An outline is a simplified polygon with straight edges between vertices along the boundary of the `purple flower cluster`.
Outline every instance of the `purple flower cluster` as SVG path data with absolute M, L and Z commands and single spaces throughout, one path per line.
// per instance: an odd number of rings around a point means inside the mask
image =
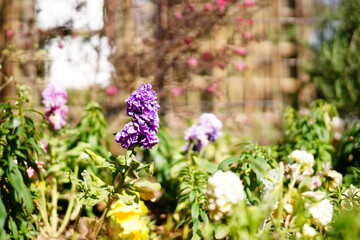
M 47 120 L 48 120 L 55 130 L 59 130 L 60 129 L 66 124 L 66 120 L 65 120 L 68 113 L 68 106 L 66 105 L 67 101 L 67 94 L 66 90 L 62 87 L 57 85 L 49 85 L 43 90 L 42 95 L 42 103 L 44 104 L 45 108 L 45 115 Z
M 210 113 L 205 113 L 200 116 L 199 121 L 198 123 L 192 126 L 185 131 L 185 140 L 187 140 L 191 143 L 187 144 L 185 151 L 186 150 L 188 150 L 192 142 L 194 145 L 193 150 L 198 152 L 201 148 L 206 146 L 209 142 L 210 141 L 214 142 L 215 141 L 220 137 L 221 137 L 223 133 L 221 132 L 222 124 L 222 123 L 214 114 Z
M 159 122 L 158 111 L 160 107 L 156 100 L 157 100 L 157 96 L 155 91 L 151 90 L 152 87 L 151 84 L 143 84 L 139 89 L 135 91 L 126 99 L 127 107 L 127 115 L 132 117 L 132 121 L 126 124 L 123 130 L 119 131 L 116 135 L 115 140 L 121 144 L 123 148 L 131 148 L 137 145 L 139 145 L 146 149 L 150 148 L 157 144 L 159 140 L 156 134 L 159 128 Z

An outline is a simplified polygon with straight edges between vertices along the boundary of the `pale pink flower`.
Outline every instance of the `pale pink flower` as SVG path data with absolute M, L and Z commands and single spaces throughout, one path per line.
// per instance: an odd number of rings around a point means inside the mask
M 190 57 L 187 62 L 189 66 L 194 67 L 196 67 L 198 64 L 198 60 L 194 57 Z
M 40 148 L 46 153 L 48 153 L 48 144 L 46 140 L 44 139 L 40 139 Z
M 213 93 L 217 91 L 217 89 L 218 85 L 216 83 L 212 83 L 208 88 L 208 91 Z
M 118 90 L 116 86 L 112 85 L 111 85 L 107 87 L 106 90 L 106 94 L 110 96 L 112 96 L 116 95 Z
M 8 30 L 5 32 L 5 36 L 8 38 L 10 38 L 14 35 L 14 31 L 12 30 Z
M 246 64 L 242 61 L 240 61 L 236 63 L 236 68 L 238 71 L 242 71 L 245 70 L 246 66 Z
M 255 6 L 257 4 L 252 0 L 245 0 L 244 2 L 244 6 L 249 7 Z
M 184 18 L 183 17 L 181 12 L 176 12 L 175 14 L 175 18 L 180 19 Z
M 212 4 L 210 2 L 206 2 L 208 3 L 205 3 L 204 8 L 206 11 L 211 11 L 212 9 Z
M 28 167 L 26 171 L 30 179 L 31 178 L 35 175 L 35 171 L 32 167 Z M 44 167 L 44 162 L 42 161 L 38 162 L 40 161 L 35 161 L 35 163 L 36 163 L 39 170 L 39 171 L 43 172 L 44 170 L 43 165 Z
M 188 3 L 190 4 L 188 5 L 191 10 L 194 10 L 195 8 L 195 3 L 191 2 L 192 3 Z
M 227 1 L 225 0 L 216 0 L 216 2 L 217 6 L 220 11 L 224 11 L 227 4 Z
M 233 51 L 234 53 L 240 55 L 241 56 L 245 56 L 247 54 L 247 50 L 246 49 L 242 47 L 237 47 L 239 48 L 235 48 Z
M 180 87 L 176 87 L 172 89 L 171 92 L 173 96 L 177 97 L 181 95 L 181 88 Z
M 314 189 L 319 187 L 323 184 L 322 183 L 319 176 L 313 176 L 312 178 L 311 187 L 310 185 L 310 190 L 314 190 Z
M 243 38 L 247 40 L 251 39 L 252 38 L 252 34 L 250 32 L 246 31 L 244 31 L 243 34 Z

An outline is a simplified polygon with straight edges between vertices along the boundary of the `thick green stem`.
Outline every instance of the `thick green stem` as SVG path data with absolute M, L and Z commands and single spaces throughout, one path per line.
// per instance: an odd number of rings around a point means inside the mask
M 62 223 L 56 234 L 56 236 L 59 236 L 65 229 L 69 222 L 71 213 L 72 212 L 75 201 L 76 196 L 75 191 L 76 187 L 76 183 L 73 183 L 70 191 L 71 197 L 69 201 L 69 204 L 67 209 Z M 79 177 L 78 176 L 79 167 L 76 163 L 75 165 L 74 174 L 75 178 Z
M 51 204 L 51 214 L 50 221 L 52 232 L 52 233 L 56 233 L 57 228 L 58 224 L 58 219 L 57 208 L 58 200 L 57 183 L 57 179 L 54 177 L 52 180 L 53 185 L 52 183 L 51 195 L 52 199 Z
M 38 205 L 41 217 L 42 218 L 45 225 L 46 231 L 49 232 L 51 231 L 51 227 L 49 223 L 47 210 L 46 208 L 46 204 L 45 191 L 44 193 L 45 186 L 41 186 L 39 187 L 40 191 L 40 203 Z M 40 184 L 42 184 L 41 181 Z M 45 185 L 45 180 L 44 183 Z
M 112 204 L 115 199 L 114 196 L 111 196 L 108 201 L 103 213 L 98 221 L 95 225 L 94 230 L 92 235 L 95 240 L 96 238 L 99 233 L 104 221 L 107 214 Z M 121 178 L 119 183 L 115 189 L 115 191 L 113 192 L 117 193 L 123 188 L 125 181 L 126 177 L 129 173 L 130 169 L 130 167 L 127 167 L 124 173 L 121 173 L 120 176 Z

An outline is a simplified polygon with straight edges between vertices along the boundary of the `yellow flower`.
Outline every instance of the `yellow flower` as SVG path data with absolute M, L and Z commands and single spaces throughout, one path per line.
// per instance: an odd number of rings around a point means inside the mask
M 109 212 L 108 211 L 108 216 L 112 216 L 116 222 L 120 224 L 125 221 L 129 220 L 135 217 L 139 217 L 143 215 L 147 214 L 148 210 L 146 206 L 143 201 L 140 201 L 138 205 L 135 203 L 131 205 L 127 205 L 125 204 L 121 201 L 116 201 L 112 206 Z
M 144 220 L 139 217 L 134 217 L 126 221 L 122 222 L 121 226 L 123 230 L 119 235 L 120 239 L 125 240 L 145 240 L 149 239 L 149 229 L 147 226 L 147 221 Z
M 111 209 L 108 213 L 108 216 L 111 216 L 115 221 L 117 223 L 121 226 L 122 231 L 119 235 L 120 239 L 125 240 L 147 240 L 149 233 L 149 229 L 147 225 L 148 221 L 146 217 L 144 218 L 148 212 L 148 209 L 142 200 L 138 204 L 134 203 L 131 205 L 125 205 L 122 201 L 118 201 L 113 204 Z

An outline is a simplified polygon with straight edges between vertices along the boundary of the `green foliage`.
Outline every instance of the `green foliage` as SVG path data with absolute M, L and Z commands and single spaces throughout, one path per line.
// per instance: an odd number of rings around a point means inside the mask
M 293 150 L 304 150 L 313 154 L 316 161 L 316 169 L 321 171 L 321 162 L 327 162 L 332 163 L 332 153 L 334 152 L 334 148 L 332 145 L 332 136 L 330 130 L 330 123 L 332 118 L 338 114 L 335 107 L 323 101 L 318 100 L 310 104 L 308 112 L 297 111 L 292 108 L 285 109 L 283 126 L 284 130 L 284 135 L 279 145 L 279 154 L 284 160 Z
M 207 182 L 209 175 L 206 171 L 189 166 L 180 171 L 179 178 L 181 182 L 180 188 L 178 196 L 178 206 L 177 211 L 185 211 L 185 218 L 182 219 L 178 225 L 179 228 L 185 222 L 192 225 L 192 234 L 194 239 L 201 237 L 201 232 L 199 229 L 201 222 L 208 223 L 209 219 L 205 210 L 206 209 L 207 201 L 206 191 L 207 189 Z
M 25 108 L 25 104 L 29 98 L 26 88 L 21 88 L 18 93 L 18 97 L 11 102 L 0 104 L 0 192 L 1 196 L 0 201 L 0 233 L 2 239 L 12 238 L 15 239 L 25 239 L 32 238 L 36 235 L 37 228 L 36 224 L 32 221 L 32 214 L 34 210 L 33 196 L 30 190 L 31 181 L 26 171 L 30 166 L 40 175 L 36 162 L 43 153 L 38 145 L 39 139 L 39 135 L 35 127 L 33 119 L 29 113 L 35 111 Z
M 337 170 L 344 174 L 347 173 L 351 173 L 351 166 L 360 168 L 360 122 L 355 122 L 352 126 L 344 135 L 339 145 L 336 158 L 335 167 Z M 349 179 L 354 184 L 358 179 Z
M 103 113 L 102 107 L 98 104 L 94 102 L 92 102 L 87 105 L 86 110 L 86 115 L 82 118 L 77 126 L 76 125 L 77 137 L 71 138 L 68 144 L 69 148 L 73 148 L 81 142 L 88 143 L 91 149 L 96 152 L 102 155 L 107 156 L 109 147 L 109 142 L 107 134 L 107 124 L 105 119 Z
M 231 171 L 239 173 L 244 185 L 244 189 L 247 195 L 249 202 L 253 204 L 254 203 L 259 201 L 260 195 L 260 178 L 264 178 L 269 177 L 268 173 L 271 169 L 275 169 L 278 165 L 276 159 L 276 152 L 270 147 L 260 146 L 255 144 L 243 143 L 243 151 L 239 157 L 231 157 L 226 159 L 219 164 L 218 169 L 221 170 L 230 169 Z
M 313 48 L 314 56 L 315 56 L 310 74 L 326 100 L 338 107 L 341 112 L 359 114 L 360 112 L 360 95 L 359 91 L 360 87 L 360 61 L 358 54 L 360 51 L 360 38 L 359 33 L 360 17 L 358 13 L 360 10 L 360 1 L 339 1 L 339 4 L 334 4 L 334 6 L 327 6 L 327 8 L 334 8 L 329 12 L 331 16 L 326 16 L 319 27 L 320 41 L 318 45 Z

